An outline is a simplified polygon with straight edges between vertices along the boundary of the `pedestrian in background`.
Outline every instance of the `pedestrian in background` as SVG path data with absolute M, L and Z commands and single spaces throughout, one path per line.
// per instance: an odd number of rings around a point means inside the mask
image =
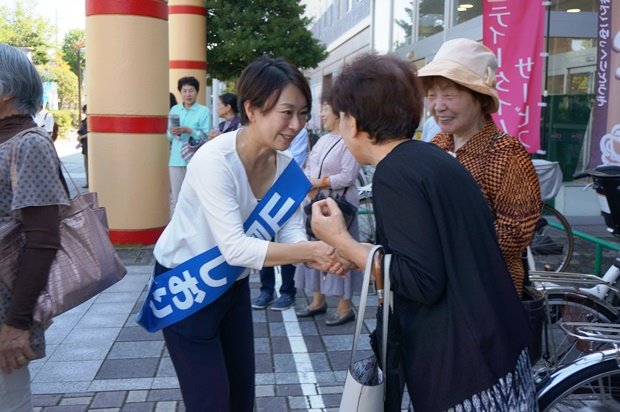
M 50 267 L 60 246 L 59 219 L 59 206 L 69 204 L 68 196 L 63 186 L 59 172 L 60 162 L 49 136 L 32 120 L 41 103 L 43 88 L 39 74 L 23 52 L 11 46 L 0 44 L 0 225 L 8 223 L 17 216 L 21 220 L 25 236 L 25 245 L 21 253 L 16 271 L 16 280 L 11 292 L 4 283 L 0 282 L 0 409 L 4 412 L 17 412 L 32 411 L 29 362 L 45 356 L 45 325 L 33 321 L 33 311 L 38 298 L 47 283 Z M 4 265 L 0 270 L 9 270 Z
M 193 144 L 199 145 L 207 136 L 212 124 L 210 109 L 196 102 L 200 86 L 198 80 L 194 77 L 183 77 L 178 80 L 178 89 L 182 96 L 182 102 L 172 107 L 169 113 L 169 127 L 167 135 L 170 142 L 169 171 L 171 202 L 171 215 L 174 211 L 186 172 L 187 162 L 182 155 L 182 144 L 191 140 Z
M 305 170 L 307 176 L 314 186 L 309 195 L 309 199 L 319 194 L 327 195 L 342 196 L 354 206 L 359 207 L 359 198 L 356 185 L 356 181 L 360 166 L 356 159 L 347 147 L 339 133 L 339 127 L 340 121 L 339 114 L 331 105 L 331 96 L 329 91 L 325 91 L 322 96 L 321 118 L 323 126 L 329 133 L 321 136 L 309 155 Z M 325 325 L 330 326 L 340 325 L 355 320 L 355 314 L 352 301 L 353 294 L 360 292 L 363 280 L 360 272 L 351 269 L 344 278 L 330 273 L 321 272 L 313 268 L 299 265 L 295 276 L 298 287 L 312 291 L 313 298 L 310 304 L 302 310 L 297 312 L 297 317 L 307 317 L 325 313 L 327 309 L 326 296 L 335 296 L 339 298 L 339 303 L 335 311 L 325 319 Z M 352 222 L 348 230 L 352 237 L 357 240 L 359 236 L 359 224 L 357 216 Z
M 209 133 L 209 140 L 223 133 L 236 130 L 240 127 L 240 123 L 238 115 L 239 112 L 237 102 L 237 96 L 232 93 L 224 93 L 218 97 L 218 105 L 217 109 L 219 117 L 225 119 L 218 124 L 218 130 L 213 129 Z
M 292 160 L 285 151 L 306 122 L 311 108 L 311 93 L 306 79 L 299 70 L 286 61 L 263 56 L 251 63 L 240 76 L 238 84 L 242 128 L 222 135 L 200 147 L 188 167 L 188 172 L 180 193 L 176 211 L 154 248 L 155 263 L 154 276 L 159 275 L 216 246 L 227 264 L 245 269 L 230 288 L 208 305 L 185 318 L 163 329 L 164 338 L 178 377 L 187 411 L 219 411 L 252 412 L 254 405 L 255 371 L 253 329 L 248 275 L 252 269 L 292 263 L 312 263 L 325 270 L 342 271 L 342 265 L 334 260 L 333 249 L 322 242 L 308 242 L 305 234 L 301 209 L 297 209 L 276 234 L 277 242 L 265 240 L 246 234 L 243 224 Z
M 82 188 L 89 188 L 89 178 L 88 155 L 88 134 L 87 111 L 87 105 L 85 104 L 82 108 L 82 112 L 84 116 L 80 123 L 79 130 L 78 128 L 77 135 L 78 145 L 81 149 L 83 155 L 84 167 L 86 178 L 86 183 Z
M 54 130 L 54 116 L 50 112 L 46 110 L 45 105 L 41 105 L 37 113 L 34 118 L 35 123 L 40 127 L 44 128 L 51 138 L 53 134 Z
M 523 290 L 525 273 L 522 257 L 534 234 L 536 223 L 541 214 L 542 204 L 538 178 L 531 159 L 520 142 L 497 127 L 491 116 L 499 107 L 495 76 L 498 61 L 492 51 L 485 46 L 472 40 L 462 38 L 447 41 L 439 50 L 431 63 L 421 69 L 419 75 L 423 82 L 427 95 L 429 109 L 442 131 L 431 140 L 436 145 L 452 154 L 472 175 L 479 185 L 490 208 L 501 250 L 512 277 L 516 291 L 521 297 Z
M 390 269 L 383 276 L 390 276 L 393 303 L 389 322 L 387 392 L 386 412 L 401 411 L 401 377 L 392 373 L 401 365 L 404 379 L 415 411 L 464 411 L 474 409 L 527 412 L 536 410 L 536 400 L 527 348 L 531 335 L 526 314 L 516 294 L 496 239 L 491 215 L 477 183 L 457 161 L 436 146 L 412 139 L 418 126 L 423 106 L 422 89 L 413 65 L 394 56 L 363 55 L 344 67 L 333 85 L 333 106 L 340 114 L 340 134 L 359 163 L 376 165 L 372 188 L 377 226 L 377 240 L 392 257 Z M 334 200 L 329 198 L 313 204 L 312 227 L 317 236 L 337 249 L 337 253 L 364 269 L 371 245 L 358 243 L 346 229 L 340 210 Z M 382 330 L 379 316 L 377 330 Z

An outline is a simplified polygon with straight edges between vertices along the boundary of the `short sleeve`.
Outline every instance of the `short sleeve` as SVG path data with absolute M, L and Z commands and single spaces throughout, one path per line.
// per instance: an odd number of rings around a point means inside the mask
M 11 179 L 12 195 L 11 210 L 16 210 L 32 206 L 39 206 L 68 204 L 68 197 L 62 185 L 59 174 L 59 160 L 54 148 L 48 138 L 36 133 L 31 133 L 26 135 L 16 143 L 16 148 L 11 164 Z

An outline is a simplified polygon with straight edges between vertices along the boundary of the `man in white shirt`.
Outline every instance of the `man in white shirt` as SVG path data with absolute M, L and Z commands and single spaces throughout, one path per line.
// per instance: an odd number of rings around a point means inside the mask
M 40 127 L 44 128 L 51 138 L 52 136 L 54 125 L 54 118 L 52 114 L 47 111 L 43 105 L 41 105 L 38 112 L 34 118 L 35 123 Z

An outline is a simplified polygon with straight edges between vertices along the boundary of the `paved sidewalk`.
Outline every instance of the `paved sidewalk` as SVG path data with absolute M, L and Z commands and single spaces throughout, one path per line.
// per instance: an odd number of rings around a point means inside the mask
M 31 377 L 36 411 L 184 411 L 173 367 L 165 348 L 161 333 L 149 334 L 135 323 L 135 314 L 143 301 L 145 286 L 153 266 L 149 265 L 128 265 L 129 274 L 120 282 L 84 304 L 58 317 L 47 332 L 47 357 L 31 363 Z M 292 411 L 337 411 L 352 341 L 353 323 L 331 328 L 324 325 L 325 314 L 312 319 L 298 321 L 293 310 L 281 312 L 261 310 L 253 311 L 256 354 L 256 410 L 265 412 Z M 253 275 L 250 283 L 254 295 L 258 294 L 259 284 L 258 275 Z M 301 308 L 309 301 L 303 292 L 298 294 L 296 307 Z M 364 338 L 361 345 L 366 354 L 371 352 Z M 369 328 L 374 327 L 374 319 L 365 321 Z M 329 300 L 330 307 L 335 308 L 337 300 Z M 372 317 L 375 311 L 371 309 L 367 316 Z
M 152 270 L 153 259 L 150 247 L 138 249 L 119 249 L 119 254 L 128 267 L 128 275 L 120 282 L 84 304 L 56 318 L 47 332 L 47 357 L 32 363 L 30 367 L 35 410 L 44 412 L 103 411 L 184 411 L 177 380 L 160 332 L 150 335 L 135 323 L 135 315 L 144 298 L 146 284 Z M 333 327 L 324 326 L 325 315 L 308 318 L 297 319 L 293 309 L 282 312 L 267 310 L 253 311 L 256 358 L 256 412 L 318 411 L 325 412 L 337 411 L 350 355 L 354 323 Z M 60 155 L 80 190 L 85 183 L 81 153 L 74 147 L 74 142 L 58 142 L 57 146 Z M 594 247 L 581 241 L 577 246 L 574 263 L 569 269 L 583 272 L 591 270 Z M 570 218 L 576 229 L 601 237 L 612 238 L 604 229 L 601 218 Z M 366 317 L 364 334 L 373 329 L 376 300 L 372 295 Z M 302 309 L 312 299 L 302 291 L 298 291 L 295 308 Z M 259 276 L 255 274 L 249 279 L 253 298 L 259 293 Z M 362 338 L 360 345 L 365 354 L 371 353 L 367 339 Z M 615 258 L 615 252 L 605 252 L 605 263 Z M 337 299 L 329 298 L 328 303 L 331 311 L 337 306 Z
M 150 334 L 135 323 L 135 316 L 144 299 L 145 290 L 154 262 L 150 248 L 136 249 L 119 249 L 119 254 L 127 266 L 128 274 L 123 280 L 91 300 L 56 318 L 53 325 L 47 330 L 47 358 L 32 362 L 30 369 L 35 410 L 47 412 L 58 411 L 185 411 L 172 364 L 165 348 L 161 333 Z M 354 323 L 331 327 L 324 325 L 326 314 L 298 320 L 293 309 L 281 312 L 268 310 L 253 310 L 256 360 L 256 412 L 317 411 L 337 411 L 350 355 Z M 85 184 L 81 155 L 73 146 L 72 142 L 61 142 L 57 147 L 64 164 L 72 175 L 79 189 Z M 376 301 L 373 295 L 367 312 L 364 333 L 374 329 Z M 249 280 L 253 298 L 259 293 L 260 282 L 257 274 L 253 274 Z M 311 299 L 302 291 L 298 291 L 296 305 L 298 309 L 305 307 Z M 361 355 L 370 355 L 370 348 L 366 337 L 360 341 Z M 330 311 L 336 307 L 338 299 L 328 298 Z

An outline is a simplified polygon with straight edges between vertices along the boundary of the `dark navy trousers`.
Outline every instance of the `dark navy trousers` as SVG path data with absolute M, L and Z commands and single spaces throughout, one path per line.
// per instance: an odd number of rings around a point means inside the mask
M 254 403 L 255 370 L 253 329 L 249 285 L 249 276 L 242 280 L 234 282 L 233 286 L 216 300 L 199 311 L 180 321 L 163 329 L 164 339 L 178 378 L 187 412 L 252 412 Z M 168 270 L 156 262 L 155 276 Z
M 282 265 L 281 268 L 282 283 L 279 289 L 280 295 L 285 294 L 291 296 L 293 299 L 296 295 L 296 289 L 294 279 L 296 267 L 290 264 L 288 265 Z M 261 291 L 272 295 L 275 290 L 275 272 L 274 267 L 265 267 L 260 271 Z

